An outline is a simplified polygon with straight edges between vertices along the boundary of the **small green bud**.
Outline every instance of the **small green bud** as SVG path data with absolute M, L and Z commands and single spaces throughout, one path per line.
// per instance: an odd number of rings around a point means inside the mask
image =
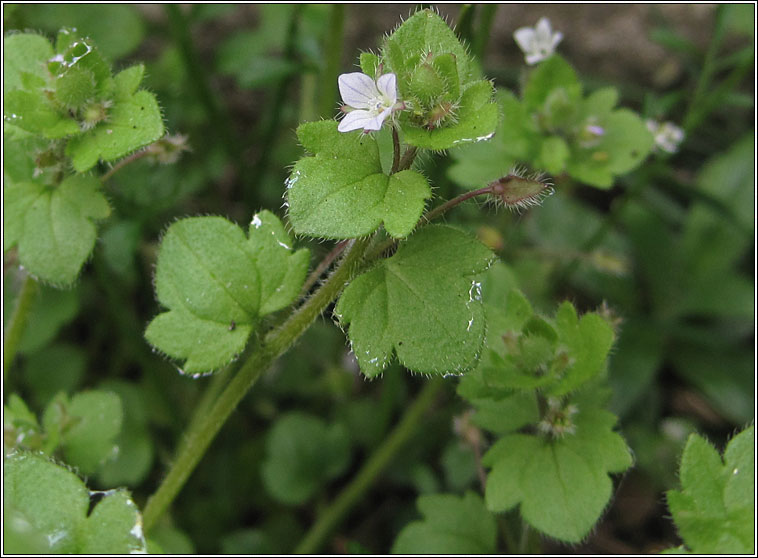
M 91 71 L 85 68 L 77 67 L 71 67 L 56 80 L 56 89 L 55 94 L 58 101 L 70 108 L 78 108 L 82 106 L 93 98 L 95 94 L 96 85 L 94 75 Z
M 410 92 L 425 102 L 431 102 L 445 92 L 445 82 L 430 63 L 425 62 L 417 66 L 413 73 L 410 82 Z
M 91 103 L 84 108 L 82 112 L 82 116 L 81 125 L 82 129 L 87 130 L 96 126 L 97 124 L 106 120 L 108 116 L 107 110 L 111 105 L 111 101 L 99 101 Z
M 514 169 L 510 174 L 490 184 L 490 188 L 497 201 L 510 208 L 517 209 L 524 209 L 530 206 L 539 205 L 544 198 L 553 194 L 552 184 L 540 174 L 534 174 L 526 177 L 519 169 Z

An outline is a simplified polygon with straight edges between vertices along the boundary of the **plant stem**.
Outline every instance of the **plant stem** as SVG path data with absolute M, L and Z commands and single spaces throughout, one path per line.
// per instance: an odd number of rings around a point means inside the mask
M 289 99 L 288 93 L 295 76 L 289 75 L 281 80 L 273 96 L 273 106 L 270 111 L 270 117 L 262 134 L 256 139 L 263 149 L 250 174 L 256 180 L 261 180 L 265 175 L 268 169 L 269 160 L 274 150 L 277 135 L 279 134 L 284 110 Z M 291 61 L 300 62 L 295 58 L 299 23 L 304 4 L 297 4 L 292 7 L 292 12 L 290 17 L 284 49 L 282 56 L 285 61 Z M 244 201 L 247 206 L 252 207 L 256 205 L 256 189 L 248 186 L 244 191 Z
M 436 378 L 428 381 L 391 433 L 371 455 L 354 478 L 341 492 L 338 496 L 324 511 L 316 522 L 306 534 L 294 551 L 297 554 L 311 554 L 316 553 L 333 530 L 343 519 L 350 510 L 363 496 L 373 484 L 376 479 L 414 434 L 425 411 L 434 403 L 436 396 L 444 383 L 441 379 Z
M 3 376 L 5 377 L 13 361 L 30 315 L 30 311 L 32 307 L 38 291 L 38 285 L 35 279 L 28 275 L 24 279 L 17 299 L 16 305 L 7 325 L 3 349 Z
M 482 188 L 462 194 L 429 211 L 420 218 L 417 226 L 427 223 L 439 217 L 454 207 L 474 197 L 481 195 L 488 195 L 493 193 L 493 186 L 492 184 Z M 373 249 L 367 256 L 367 260 L 372 261 L 388 250 L 398 242 L 398 239 L 390 238 Z
M 393 162 L 391 170 L 391 174 L 397 173 L 400 165 L 400 143 L 397 129 L 394 125 L 392 128 L 393 150 Z
M 190 79 L 188 81 L 195 90 L 197 97 L 203 105 L 212 125 L 212 129 L 224 147 L 228 155 L 238 164 L 242 159 L 241 143 L 233 137 L 233 127 L 230 117 L 218 99 L 218 95 L 213 92 L 210 86 L 206 64 L 201 63 L 190 33 L 189 22 L 179 6 L 175 4 L 169 4 L 164 7 L 168 17 L 169 29 L 173 39 L 177 46 Z
M 335 4 L 331 6 L 324 51 L 326 62 L 320 81 L 319 104 L 319 115 L 324 118 L 332 118 L 335 104 L 335 94 L 337 87 L 337 81 L 341 60 L 344 33 L 345 5 L 341 4 Z
M 417 154 L 417 149 L 415 146 L 411 146 L 406 149 L 403 155 L 398 166 L 398 171 L 410 169 Z
M 149 149 L 144 149 L 131 154 L 126 158 L 119 160 L 116 164 L 100 177 L 101 182 L 105 183 L 117 172 L 124 167 L 150 154 Z
M 454 207 L 472 198 L 482 195 L 493 194 L 492 184 L 485 187 L 464 193 L 431 210 L 422 216 L 422 221 L 429 222 L 439 217 Z
M 454 31 L 460 39 L 470 44 L 472 43 L 472 35 L 473 21 L 475 14 L 476 6 L 472 4 L 463 4 L 459 10 L 457 20 Z
M 318 265 L 308 277 L 302 286 L 300 297 L 304 296 L 309 292 L 311 288 L 328 268 L 331 264 L 342 252 L 347 246 L 349 241 L 343 240 L 336 245 L 321 261 Z
M 475 56 L 483 63 L 487 44 L 490 36 L 490 32 L 494 21 L 494 17 L 498 6 L 497 4 L 485 4 L 481 7 L 479 28 L 473 38 L 472 51 Z
M 371 237 L 366 237 L 355 240 L 340 264 L 318 291 L 293 313 L 283 325 L 267 334 L 258 350 L 250 356 L 231 380 L 203 418 L 202 422 L 198 421 L 188 433 L 171 468 L 156 492 L 150 497 L 144 510 L 143 525 L 145 532 L 149 532 L 177 495 L 225 422 L 245 395 L 264 371 L 303 334 L 311 324 L 339 294 L 359 268 Z
M 726 31 L 725 18 L 725 10 L 723 6 L 717 8 L 716 13 L 713 34 L 703 61 L 702 69 L 698 78 L 694 91 L 690 97 L 690 102 L 683 120 L 683 127 L 688 136 L 702 119 L 702 115 L 700 109 L 701 100 L 708 90 L 715 68 L 715 59 Z

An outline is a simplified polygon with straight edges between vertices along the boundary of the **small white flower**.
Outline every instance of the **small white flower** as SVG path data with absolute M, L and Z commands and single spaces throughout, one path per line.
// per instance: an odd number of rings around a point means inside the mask
M 655 147 L 661 151 L 669 153 L 675 153 L 681 143 L 684 139 L 685 135 L 683 130 L 671 122 L 660 123 L 649 118 L 646 122 L 648 130 L 654 135 Z
M 346 113 L 338 127 L 339 132 L 347 132 L 360 129 L 366 131 L 379 130 L 385 119 L 395 111 L 403 109 L 405 104 L 397 101 L 396 75 L 392 73 L 383 74 L 375 81 L 368 75 L 358 72 L 339 75 L 338 81 L 340 93 L 345 104 L 342 110 Z
M 553 33 L 548 18 L 542 17 L 538 22 L 535 28 L 527 27 L 520 28 L 514 32 L 514 38 L 517 43 L 526 56 L 526 63 L 532 65 L 551 56 L 554 52 L 556 47 L 563 37 L 562 32 L 557 32 Z

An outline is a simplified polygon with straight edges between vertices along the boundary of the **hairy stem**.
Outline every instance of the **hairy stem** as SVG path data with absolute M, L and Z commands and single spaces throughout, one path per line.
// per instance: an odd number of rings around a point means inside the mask
M 304 296 L 309 292 L 311 288 L 318 280 L 321 276 L 329 267 L 332 263 L 345 249 L 349 242 L 350 241 L 344 240 L 338 243 L 321 261 L 318 265 L 308 277 L 302 286 L 300 297 Z
M 299 308 L 293 312 L 286 322 L 266 335 L 259 349 L 248 358 L 215 401 L 201 421 L 196 422 L 188 432 L 175 460 L 160 486 L 147 502 L 143 516 L 143 525 L 146 532 L 150 531 L 177 495 L 223 425 L 245 395 L 264 371 L 302 335 L 313 322 L 339 294 L 359 268 L 371 237 L 365 237 L 354 241 L 341 263 L 320 289 Z
M 28 321 L 32 307 L 38 291 L 38 285 L 35 279 L 28 274 L 22 284 L 16 303 L 15 307 L 6 327 L 6 333 L 3 348 L 3 372 L 4 378 L 7 373 L 15 357 L 20 342 Z
M 117 172 L 124 167 L 150 154 L 149 149 L 144 149 L 134 153 L 119 161 L 105 173 L 100 178 L 101 182 L 105 183 Z
M 493 194 L 493 184 L 486 187 L 464 193 L 425 213 L 419 220 L 417 226 L 420 226 L 433 220 L 439 217 L 454 207 L 476 196 Z M 398 239 L 390 238 L 370 251 L 366 259 L 370 261 L 375 259 L 398 243 Z
M 343 520 L 346 515 L 371 487 L 376 479 L 415 433 L 423 415 L 431 406 L 444 383 L 441 379 L 433 379 L 428 381 L 412 404 L 407 409 L 400 421 L 385 440 L 371 455 L 354 478 L 340 493 L 337 497 L 323 512 L 293 552 L 297 554 L 312 554 L 317 552 L 334 529 Z
M 411 146 L 406 149 L 398 165 L 397 171 L 400 171 L 410 169 L 414 161 L 417 154 L 417 149 L 415 146 Z

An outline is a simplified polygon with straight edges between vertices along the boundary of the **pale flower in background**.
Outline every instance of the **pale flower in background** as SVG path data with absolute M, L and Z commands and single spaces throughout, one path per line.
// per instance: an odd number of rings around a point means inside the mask
M 360 129 L 367 131 L 375 131 L 380 129 L 385 119 L 397 110 L 401 110 L 406 106 L 397 100 L 396 74 L 392 73 L 383 74 L 376 81 L 369 76 L 359 72 L 354 72 L 340 75 L 338 79 L 339 88 L 342 99 L 345 104 L 341 109 L 346 113 L 338 127 L 339 132 L 347 132 Z
M 556 47 L 563 37 L 562 32 L 557 32 L 553 33 L 549 20 L 543 16 L 538 22 L 535 28 L 527 27 L 520 28 L 514 32 L 514 38 L 517 43 L 526 56 L 526 63 L 532 65 L 551 56 L 554 52 Z
M 665 122 L 661 123 L 649 118 L 646 123 L 648 129 L 654 136 L 655 146 L 658 150 L 670 153 L 674 153 L 678 151 L 679 146 L 684 139 L 685 135 L 683 130 L 671 122 Z

